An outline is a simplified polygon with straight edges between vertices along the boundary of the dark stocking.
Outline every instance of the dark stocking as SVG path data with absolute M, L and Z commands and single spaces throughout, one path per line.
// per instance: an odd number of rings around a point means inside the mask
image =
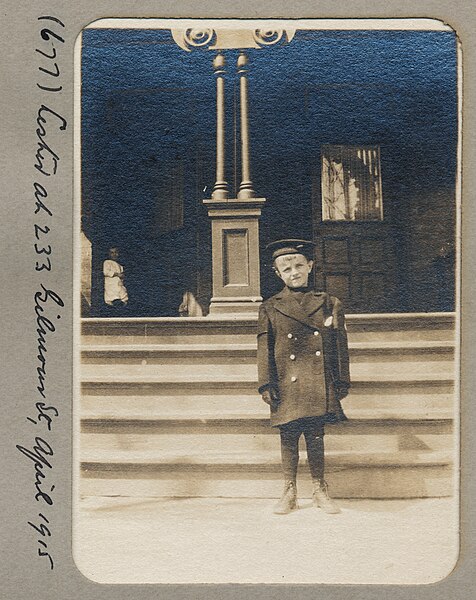
M 304 434 L 306 442 L 309 468 L 313 480 L 322 480 L 324 477 L 324 429 L 322 425 L 320 426 L 316 426 L 306 427 L 304 430 Z
M 299 459 L 299 450 L 298 445 L 301 432 L 299 429 L 292 427 L 280 426 L 281 448 L 282 468 L 285 481 L 296 481 L 297 471 Z

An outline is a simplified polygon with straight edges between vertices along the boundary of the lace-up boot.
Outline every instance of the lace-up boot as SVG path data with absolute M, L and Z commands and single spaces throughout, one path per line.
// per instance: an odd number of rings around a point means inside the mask
M 275 506 L 273 512 L 276 514 L 288 514 L 293 510 L 298 508 L 297 501 L 297 492 L 296 483 L 293 481 L 286 481 L 282 497 L 279 501 Z
M 319 480 L 313 480 L 313 505 L 317 508 L 321 508 L 325 512 L 329 514 L 337 514 L 341 512 L 340 508 L 332 501 L 328 494 L 328 487 L 326 482 L 323 478 Z

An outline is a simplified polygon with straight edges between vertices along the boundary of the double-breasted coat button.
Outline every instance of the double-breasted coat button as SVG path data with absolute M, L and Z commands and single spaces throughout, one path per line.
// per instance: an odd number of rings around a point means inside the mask
M 287 337 L 290 339 L 294 338 L 293 337 L 293 334 L 292 333 L 288 333 Z
M 314 331 L 314 336 L 318 336 L 319 334 L 319 332 L 318 331 Z
M 291 378 L 291 382 L 295 382 L 297 381 L 297 377 L 296 376 L 292 376 Z
M 322 355 L 321 354 L 321 352 L 320 351 L 316 351 L 315 355 L 318 356 Z
M 291 360 L 295 360 L 296 356 L 293 354 L 291 354 L 290 357 Z

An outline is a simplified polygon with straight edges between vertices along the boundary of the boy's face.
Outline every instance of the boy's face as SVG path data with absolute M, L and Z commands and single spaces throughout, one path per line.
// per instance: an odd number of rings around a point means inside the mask
M 109 255 L 110 259 L 115 260 L 117 260 L 119 257 L 119 252 L 118 248 L 114 247 L 109 249 Z
M 291 254 L 277 257 L 275 260 L 275 265 L 276 273 L 288 287 L 293 288 L 306 287 L 308 284 L 309 274 L 312 269 L 313 261 L 309 260 L 302 254 Z

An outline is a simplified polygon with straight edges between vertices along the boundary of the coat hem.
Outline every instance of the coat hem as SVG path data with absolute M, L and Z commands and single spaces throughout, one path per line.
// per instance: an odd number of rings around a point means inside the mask
M 347 421 L 349 420 L 342 409 L 333 412 L 329 412 L 323 415 L 311 415 L 300 417 L 295 418 L 288 421 L 277 423 L 271 423 L 271 427 L 279 427 L 291 423 L 295 421 L 299 421 L 303 419 L 315 419 L 323 425 L 329 425 Z

